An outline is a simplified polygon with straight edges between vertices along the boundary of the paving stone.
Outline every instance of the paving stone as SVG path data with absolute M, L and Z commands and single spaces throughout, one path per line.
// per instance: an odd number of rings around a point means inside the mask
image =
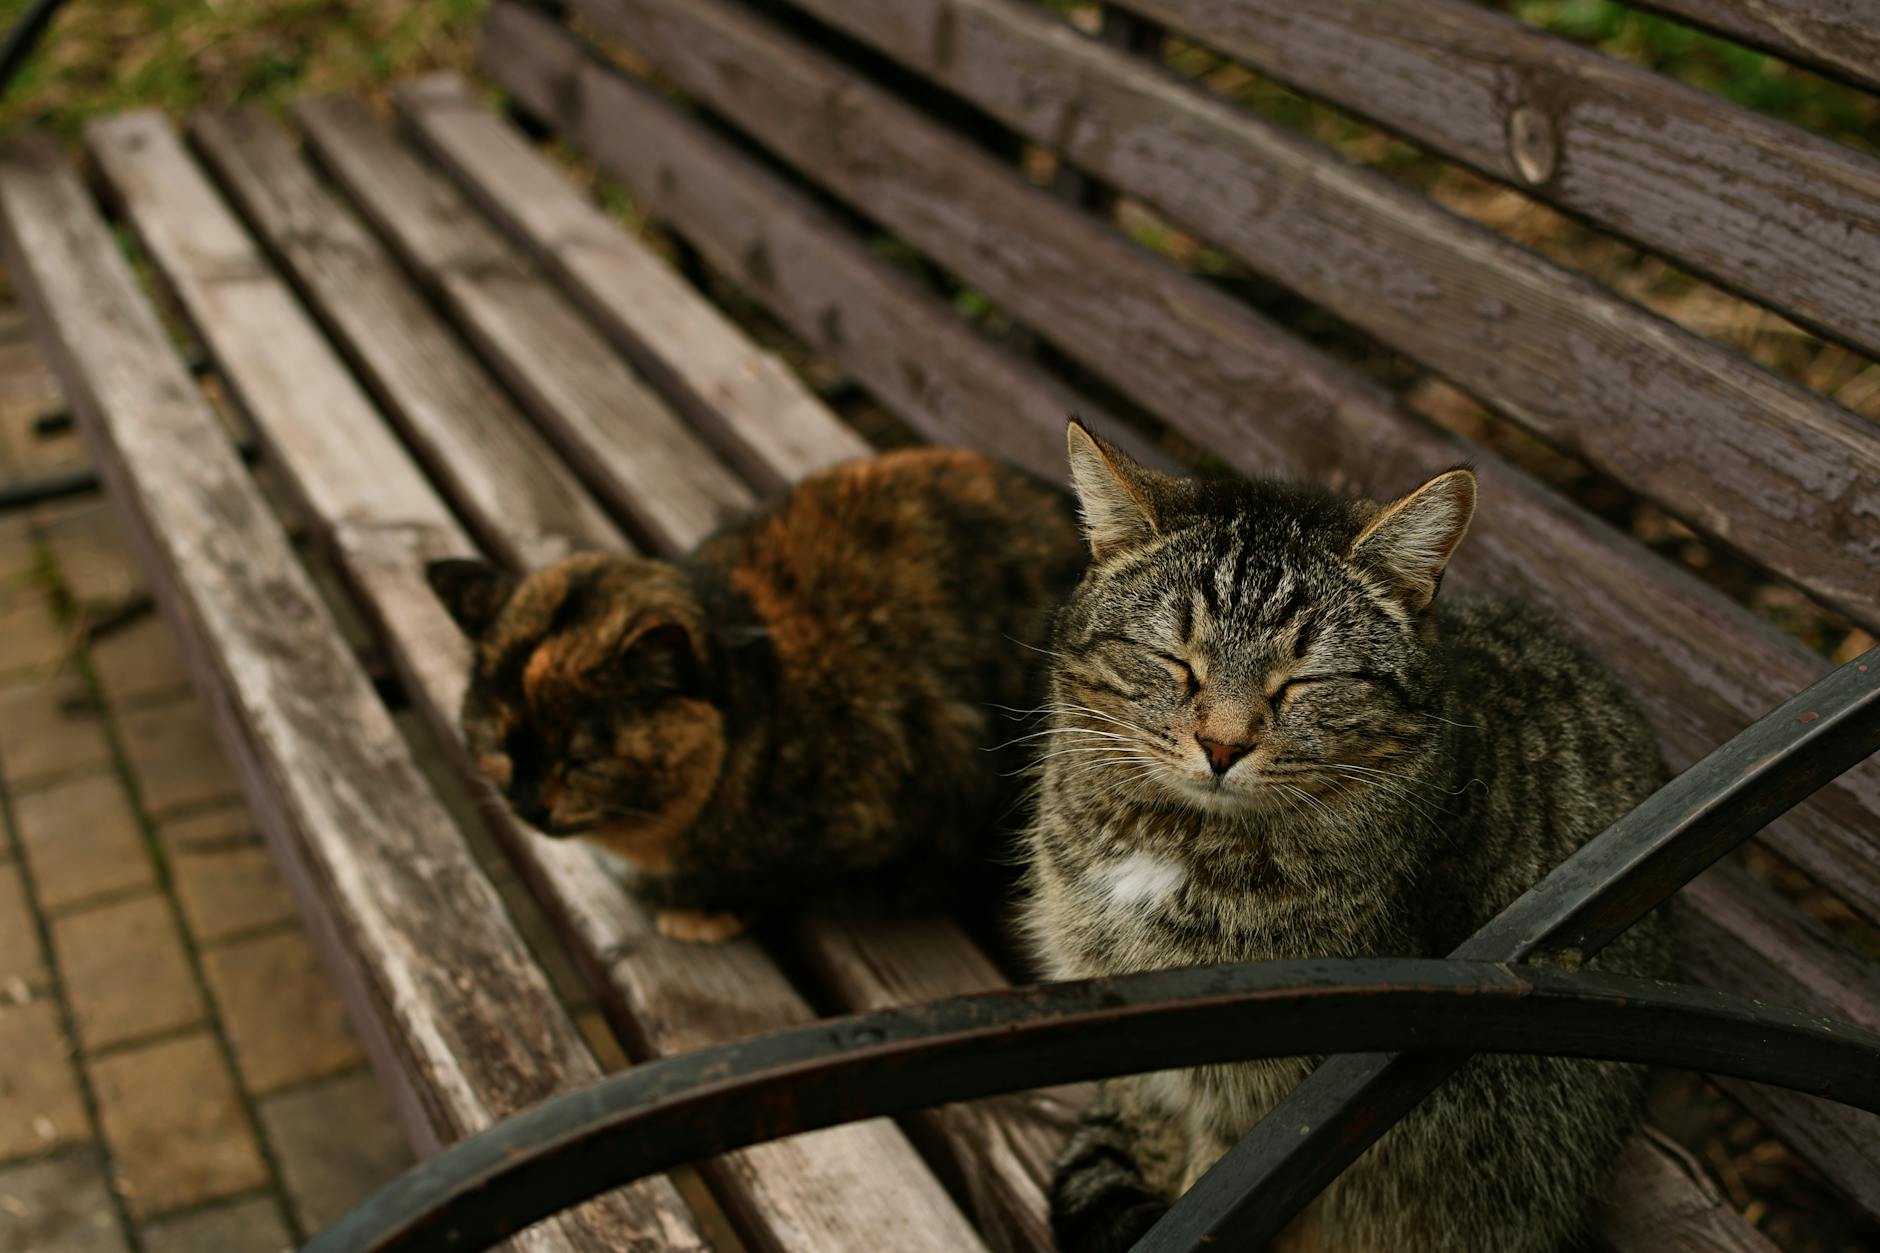
M 117 1053 L 91 1062 L 90 1069 L 97 1095 L 104 1134 L 118 1170 L 114 1182 L 133 1216 L 141 1219 L 252 1190 L 266 1182 L 267 1173 L 237 1097 L 235 1086 L 215 1042 L 205 1031 Z
M 117 776 L 101 773 L 63 781 L 14 798 L 14 810 L 24 854 L 30 867 L 41 908 L 54 912 L 85 900 L 156 882 L 141 830 Z
M 0 345 L 0 462 L 10 474 L 25 477 L 80 467 L 88 461 L 82 438 L 71 428 L 48 438 L 32 430 L 37 418 L 62 406 L 61 390 L 37 345 L 28 339 Z
M 363 1057 L 347 1023 L 342 1005 L 305 935 L 297 930 L 254 938 L 203 952 L 203 960 L 211 991 L 229 1035 L 248 1090 L 259 1095 L 292 1084 L 346 1070 L 358 1064 Z
M 261 1104 L 261 1118 L 276 1155 L 289 1199 L 302 1225 L 310 1231 L 324 1228 L 411 1164 L 412 1159 L 389 1103 L 367 1071 L 272 1097 Z
M 188 675 L 167 624 L 153 610 L 102 635 L 89 647 L 90 660 L 108 699 L 116 708 L 186 694 L 191 690 Z
M 263 1196 L 160 1220 L 145 1226 L 140 1232 L 144 1253 L 283 1253 L 292 1249 L 293 1241 L 273 1197 Z
M 102 1166 L 94 1152 L 81 1152 L 0 1169 L 0 1253 L 125 1253 L 129 1247 L 110 1197 Z
M 42 999 L 23 1004 L 0 1002 L 0 1160 L 44 1152 L 91 1137 L 68 1045 L 53 1001 Z
M 89 1051 L 190 1025 L 203 1018 L 203 1002 L 166 897 L 150 895 L 68 914 L 53 921 L 52 940 L 81 1044 Z
M 52 671 L 66 658 L 70 650 L 70 632 L 56 619 L 49 595 L 28 586 L 0 599 L 0 674 Z
M 192 697 L 121 711 L 116 725 L 136 778 L 146 811 L 154 817 L 240 795 L 238 785 L 216 738 L 205 708 Z
M 44 987 L 47 975 L 33 913 L 29 907 L 19 864 L 0 864 L 0 1004 L 11 1000 L 18 989 Z
M 249 811 L 241 805 L 166 821 L 159 832 L 169 858 L 172 881 L 191 933 L 202 944 L 292 919 L 296 914 L 292 894 L 279 872 Z
M 112 761 L 102 722 L 92 703 L 91 695 L 81 676 L 73 672 L 0 686 L 0 777 L 15 791 L 49 778 L 99 769 Z
M 74 604 L 85 610 L 113 608 L 146 591 L 145 581 L 125 541 L 109 503 L 94 495 L 40 511 L 40 540 L 51 548 L 60 581 Z

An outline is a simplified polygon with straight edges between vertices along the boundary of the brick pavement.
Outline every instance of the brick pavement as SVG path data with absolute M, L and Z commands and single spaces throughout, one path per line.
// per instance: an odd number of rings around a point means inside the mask
M 141 605 L 144 588 L 106 504 L 94 495 L 0 515 L 0 1253 L 238 1253 L 284 1249 L 331 1220 L 408 1163 L 410 1155 L 195 698 L 166 627 Z M 0 482 L 84 464 L 77 436 L 39 437 L 30 424 L 57 399 L 14 314 L 0 309 Z M 604 1063 L 624 1064 L 616 1043 L 561 961 L 549 960 Z M 503 863 L 489 862 L 506 895 L 526 905 Z M 553 945 L 538 917 L 522 920 L 533 943 Z M 86 623 L 116 622 L 93 637 Z

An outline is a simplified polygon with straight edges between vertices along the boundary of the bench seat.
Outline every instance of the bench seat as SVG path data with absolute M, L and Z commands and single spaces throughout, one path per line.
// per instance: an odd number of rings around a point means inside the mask
M 201 114 L 179 130 L 148 111 L 96 123 L 86 137 L 103 204 L 45 140 L 11 139 L 0 154 L 0 240 L 171 625 L 414 1144 L 428 1151 L 599 1072 L 520 936 L 441 791 L 481 796 L 466 761 L 453 779 L 421 774 L 386 705 L 406 702 L 451 745 L 469 654 L 422 578 L 425 561 L 480 552 L 518 569 L 591 547 L 670 554 L 802 474 L 871 450 L 854 426 L 648 245 L 625 232 L 462 81 L 440 76 L 403 87 L 394 127 L 347 99 L 305 100 L 289 125 L 253 112 Z M 489 17 L 486 68 L 530 115 L 556 129 L 703 258 L 921 438 L 972 445 L 1058 478 L 1066 412 L 1127 432 L 1143 412 L 1242 471 L 1307 475 L 1388 493 L 1425 470 L 1471 458 L 1484 484 L 1480 525 L 1457 579 L 1527 594 L 1564 611 L 1636 688 L 1681 766 L 1826 669 L 1819 657 L 1493 454 L 1439 431 L 1236 301 L 1129 244 L 1077 202 L 1048 193 L 863 74 L 721 0 L 581 0 L 573 7 L 716 116 L 692 117 L 533 8 L 498 0 Z M 815 1132 L 700 1165 L 709 1201 L 658 1178 L 615 1192 L 517 1237 L 529 1249 L 702 1248 L 721 1219 L 754 1249 L 1046 1249 L 1049 1160 L 1088 1092 L 1073 1086 Z M 1001 987 L 1024 973 L 953 919 L 801 920 L 785 932 L 705 947 L 671 944 L 581 845 L 544 839 L 486 803 L 473 806 L 566 939 L 632 1056 L 650 1058 L 852 1010 Z M 1232 244 L 1239 160 L 1305 160 L 1151 74 L 1133 54 L 998 0 L 884 6 L 819 1 L 804 7 L 1132 190 L 1167 176 L 1180 153 L 1130 154 L 1129 125 L 1217 140 L 1220 182 L 1170 201 Z M 1652 400 L 1672 423 L 1701 410 L 1735 432 L 1743 500 L 1761 500 L 1845 462 L 1851 487 L 1745 542 L 1798 583 L 1872 626 L 1880 601 L 1809 534 L 1873 495 L 1880 437 L 1816 396 L 1663 329 L 1649 314 L 1497 252 L 1460 223 L 1378 201 L 1375 211 L 1422 238 L 1430 265 L 1458 253 L 1503 284 L 1481 298 L 1612 326 L 1683 369 Z M 1880 980 L 1869 961 L 1738 866 L 1724 864 L 1688 886 L 1677 904 L 1688 977 L 1880 1028 Z M 1686 1152 L 1650 1128 L 1630 1144 L 1600 1220 L 1605 1248 L 1770 1249 Z M 1766 833 L 1769 848 L 1837 890 L 1861 916 L 1880 917 L 1880 769 L 1852 771 Z M 1722 1083 L 1864 1212 L 1880 1215 L 1880 1127 L 1873 1118 L 1810 1097 Z M 1016 339 L 996 343 L 856 233 L 857 215 L 907 241 L 1105 379 L 1105 405 Z M 322 562 L 338 571 L 397 675 L 376 689 L 306 572 Z M 1622 446 L 1645 420 L 1577 374 L 1550 422 L 1608 421 L 1588 446 Z M 215 393 L 205 393 L 112 235 L 127 226 L 170 308 L 209 358 Z M 1044 105 L 1060 80 L 1020 80 L 1019 64 L 1101 85 L 1075 126 Z M 823 187 L 818 193 L 780 175 L 723 133 L 727 122 Z M 1356 175 L 1320 188 L 1322 214 L 1365 203 L 1368 184 Z M 1695 491 L 1640 464 L 1640 483 L 1702 514 Z M 1874 543 L 1870 524 L 1833 530 L 1848 549 Z M 1793 457 L 1776 464 L 1756 450 L 1793 436 Z M 297 551 L 282 518 L 304 521 L 312 543 Z M 250 436 L 263 451 L 252 471 L 234 452 Z M 1337 304 L 1345 277 L 1314 293 Z

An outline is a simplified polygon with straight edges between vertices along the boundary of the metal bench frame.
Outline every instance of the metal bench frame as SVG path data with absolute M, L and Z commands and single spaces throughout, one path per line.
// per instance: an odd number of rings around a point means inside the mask
M 1049 984 L 843 1018 L 650 1063 L 518 1114 L 413 1168 L 308 1245 L 308 1253 L 481 1248 L 603 1190 L 697 1158 L 834 1124 L 1050 1084 L 1180 1066 L 1364 1048 L 1417 1052 L 1342 1052 L 1327 1060 L 1209 1172 L 1138 1245 L 1139 1250 L 1259 1249 L 1340 1172 L 1476 1051 L 1528 1052 L 1691 1067 L 1801 1090 L 1880 1113 L 1880 1037 L 1847 1025 L 1715 991 L 1581 971 L 1580 966 L 1701 871 L 1829 780 L 1880 748 L 1880 647 L 1802 691 L 1676 778 L 1589 843 L 1459 947 L 1449 960 L 1275 961 Z

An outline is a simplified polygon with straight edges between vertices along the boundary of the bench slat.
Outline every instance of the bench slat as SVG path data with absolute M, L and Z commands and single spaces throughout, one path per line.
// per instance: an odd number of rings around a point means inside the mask
M 821 467 L 868 454 L 868 444 L 824 407 L 784 365 L 741 334 L 724 315 L 663 261 L 576 193 L 566 178 L 536 158 L 519 135 L 499 122 L 454 76 L 440 76 L 402 85 L 394 95 L 401 115 L 421 122 L 409 128 L 440 162 L 475 174 L 461 183 L 480 207 L 498 221 L 576 301 L 622 352 L 761 490 L 774 491 Z M 476 194 L 481 184 L 504 189 L 502 197 Z
M 524 47 L 526 57 L 485 58 L 511 89 L 563 128 L 573 141 L 645 203 L 692 230 L 694 242 L 706 250 L 730 251 L 729 242 L 763 238 L 742 215 L 727 224 L 693 215 L 691 199 L 662 200 L 670 187 L 703 186 L 710 200 L 739 204 L 739 176 L 759 177 L 669 107 L 584 58 L 555 26 L 531 15 L 499 9 L 505 53 Z M 1598 575 L 1596 593 L 1588 598 L 1593 605 L 1609 604 L 1614 621 L 1632 626 L 1621 648 L 1627 653 L 1642 648 L 1662 657 L 1669 649 L 1664 639 L 1652 636 L 1653 620 L 1639 626 L 1633 603 L 1646 608 L 1665 599 L 1651 587 L 1662 566 L 1602 527 L 1585 525 L 1575 511 L 1531 489 L 1515 492 L 1509 503 L 1540 501 L 1519 510 L 1525 517 L 1505 525 L 1517 549 L 1498 564 L 1505 585 L 1542 593 L 1524 559 L 1541 563 L 1531 569 L 1546 570 L 1560 557 L 1549 545 L 1572 538 L 1574 563 Z M 1696 606 L 1706 636 L 1753 640 L 1760 646 L 1774 634 L 1725 603 L 1679 576 L 1679 604 Z M 778 191 L 765 202 L 764 231 L 782 229 L 792 216 L 810 212 L 802 199 Z M 1790 672 L 1799 676 L 1801 664 L 1820 665 L 1777 636 L 1767 655 L 1789 657 Z M 1712 684 L 1715 668 L 1677 644 L 1668 653 L 1685 658 L 1684 669 Z M 1780 949 L 1756 955 L 1767 966 L 1779 972 L 1798 958 Z M 1722 735 L 1738 715 L 1713 707 L 1714 725 Z M 1688 711 L 1689 697 L 1664 694 L 1660 715 L 1680 701 Z M 1539 538 L 1524 537 L 1538 511 L 1546 526 Z M 814 328 L 813 309 L 794 319 L 801 330 Z M 519 61 L 530 67 L 528 80 L 506 68 Z M 1053 462 L 1034 465 L 1042 474 L 1062 473 Z M 1466 453 L 1456 445 L 1447 460 L 1459 460 Z M 1651 677 L 1656 664 L 1639 668 L 1640 677 Z M 630 134 L 631 143 L 609 139 Z M 1438 453 L 1425 464 L 1442 464 Z M 1259 469 L 1242 458 L 1242 468 Z
M 1056 1157 L 1094 1091 L 1092 1085 L 1078 1084 L 932 1108 L 909 1117 L 967 1193 L 990 1241 L 1003 1250 L 1052 1250 L 1047 1189 Z M 857 921 L 840 929 L 811 921 L 798 928 L 803 951 L 823 982 L 835 990 L 845 1008 L 859 1011 L 891 1008 L 1009 986 L 1001 971 L 964 935 L 936 936 L 932 923 L 882 920 Z
M 749 506 L 750 495 L 677 416 L 623 363 L 588 322 L 460 196 L 398 148 L 358 102 L 343 99 L 303 100 L 295 112 L 322 161 L 399 256 L 429 277 L 430 287 L 492 366 L 610 507 L 627 516 L 648 536 L 668 541 L 674 533 L 712 527 L 725 514 Z M 610 452 L 605 473 L 595 469 L 601 451 Z
M 83 187 L 48 142 L 21 139 L 0 151 L 0 226 L 6 238 L 8 272 L 27 297 L 112 492 L 261 822 L 344 991 L 357 1026 L 421 1149 L 435 1148 L 600 1072 L 407 749 L 194 381 L 183 366 Z M 517 1247 L 546 1250 L 698 1244 L 670 1187 L 657 1179 L 580 1208 L 517 1238 Z M 223 282 L 229 291 L 248 289 L 254 275 L 238 266 Z M 400 521 L 411 521 L 410 498 L 391 498 Z M 412 538 L 446 547 L 451 537 L 426 530 Z M 346 494 L 336 490 L 319 498 L 330 507 Z
M 1228 298 L 1140 250 L 835 65 L 716 0 L 578 0 L 678 84 L 962 274 L 1171 425 L 1244 472 L 1342 481 L 1388 496 L 1435 470 L 1469 459 L 1476 462 L 1483 502 L 1456 568 L 1457 579 L 1519 593 L 1555 607 L 1633 684 L 1677 765 L 1686 765 L 1827 670 L 1824 660 L 1492 455 L 1403 414 L 1381 393 Z M 1880 764 L 1868 763 L 1844 775 L 1762 837 L 1874 919 L 1880 913 Z M 605 100 L 613 120 L 646 112 L 644 98 L 621 95 Z M 763 63 L 761 77 L 725 69 Z M 589 107 L 600 104 L 598 83 L 586 88 Z
M 866 0 L 801 0 L 804 8 L 977 104 L 1007 124 L 1233 252 L 1254 267 L 1430 367 L 1503 412 L 1879 631 L 1880 618 L 1880 429 L 1811 392 L 1378 175 L 1084 35 L 1040 9 L 1006 0 L 905 0 L 889 8 Z
M 590 537 L 610 528 L 603 514 L 579 488 L 578 481 L 404 279 L 378 241 L 338 207 L 286 142 L 245 144 L 243 136 L 257 129 L 278 131 L 278 125 L 256 109 L 195 120 L 191 131 L 200 147 L 216 151 L 243 150 L 255 164 L 237 171 L 221 162 L 224 188 L 248 219 L 261 224 L 274 257 L 303 292 L 319 293 L 314 308 L 332 330 L 333 340 L 379 398 L 398 398 L 384 407 L 423 460 L 427 475 L 452 483 L 454 492 L 480 500 L 485 517 L 499 498 L 505 508 L 527 520 L 525 548 L 510 549 L 506 533 L 489 533 L 473 519 L 479 538 L 519 565 L 545 565 L 593 543 Z M 468 447 L 486 447 L 505 470 L 500 482 L 477 476 L 478 462 L 464 455 Z
M 1870 354 L 1880 352 L 1880 161 L 1632 65 L 1550 36 L 1465 0 L 1421 0 L 1413 7 L 1382 0 L 1324 0 L 1305 7 L 1274 0 L 1127 0 L 1121 4 L 1307 92 L 1353 110 L 1390 129 L 1664 255 Z
M 945 313 L 942 304 L 824 215 L 804 212 L 778 180 L 747 162 L 715 162 L 708 157 L 722 146 L 693 120 L 665 113 L 642 134 L 606 134 L 599 110 L 581 110 L 584 122 L 568 132 L 588 153 L 606 150 L 615 178 L 631 163 L 636 200 L 686 237 L 723 273 L 829 353 L 925 438 L 975 447 L 1014 463 L 1060 475 L 1064 441 L 1053 426 L 1073 411 L 1103 425 L 1103 414 L 1087 400 L 1019 366 L 1013 358 Z M 538 116 L 571 122 L 546 93 L 564 88 L 579 97 L 581 54 L 546 18 L 520 5 L 500 0 L 491 6 L 481 42 L 484 66 Z M 603 89 L 632 95 L 647 89 L 618 80 Z
M 499 833 L 518 858 L 520 868 L 600 981 L 614 1015 L 644 1054 L 661 1055 L 809 1020 L 813 1012 L 753 942 L 701 947 L 672 944 L 656 937 L 644 910 L 630 900 L 582 845 L 548 840 L 491 811 Z M 758 1247 L 801 1250 L 873 1249 L 885 1235 L 901 1248 L 972 1248 L 974 1237 L 951 1202 L 892 1123 L 878 1121 L 754 1148 L 701 1168 Z M 415 565 L 407 563 L 364 589 L 384 622 L 395 656 L 425 714 L 450 743 L 457 742 L 456 712 L 468 666 L 462 644 L 436 652 L 423 620 L 442 615 Z M 299 220 L 323 222 L 337 233 L 360 228 L 315 180 L 278 125 L 204 115 L 191 128 L 219 176 L 246 204 L 256 179 L 274 178 L 308 196 Z M 451 434 L 465 479 L 494 485 L 488 498 L 451 493 L 476 526 L 495 532 L 514 552 L 541 546 L 557 537 L 531 534 L 531 516 L 506 507 L 501 449 L 474 441 L 468 428 Z M 385 398 L 395 409 L 428 394 L 427 362 L 414 359 Z M 561 538 L 579 546 L 619 550 L 630 545 L 602 520 Z M 292 256 L 291 242 L 274 234 L 288 224 L 263 218 L 256 225 L 270 245 Z M 319 306 L 347 296 L 299 275 Z M 371 334 L 370 325 L 341 335 Z M 377 253 L 388 274 L 392 259 Z
M 1634 0 L 1635 6 L 1696 24 L 1719 34 L 1804 64 L 1831 76 L 1872 88 L 1880 88 L 1880 4 L 1873 0 Z
M 1817 923 L 1734 866 L 1720 866 L 1695 881 L 1680 895 L 1677 912 L 1685 977 L 1712 986 L 1819 1013 L 1871 1030 L 1880 1030 L 1880 973 L 1874 963 L 1838 945 Z M 1714 1079 L 1827 1177 L 1858 1209 L 1880 1220 L 1880 1116 L 1833 1102 L 1720 1077 Z M 1764 954 L 1780 955 L 1774 964 Z
M 1648 1125 L 1626 1143 L 1613 1172 L 1613 1187 L 1600 1206 L 1594 1242 L 1609 1253 L 1777 1253 L 1777 1246 L 1759 1231 L 1743 1221 L 1697 1161 L 1666 1134 Z M 1633 1203 L 1640 1196 L 1652 1198 L 1649 1204 Z

